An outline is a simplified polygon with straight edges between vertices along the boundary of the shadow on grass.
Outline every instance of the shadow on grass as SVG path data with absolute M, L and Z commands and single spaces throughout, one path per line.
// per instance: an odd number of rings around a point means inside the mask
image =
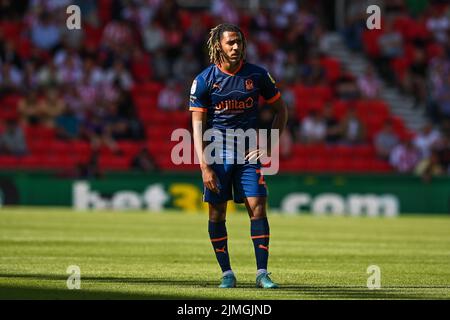
M 393 286 L 385 287 L 379 290 L 369 290 L 363 286 L 333 286 L 313 285 L 281 284 L 281 288 L 264 292 L 270 294 L 270 299 L 330 299 L 334 300 L 347 299 L 387 299 L 391 300 L 398 299 L 450 299 L 448 294 L 450 286 Z M 151 292 L 145 293 L 116 292 L 110 291 L 54 289 L 0 284 L 0 299 L 58 299 L 63 300 L 67 299 L 108 300 L 130 300 L 152 299 L 165 300 L 228 299 L 218 294 L 206 296 L 202 293 L 195 297 L 195 291 L 190 295 L 177 295 Z M 113 283 L 127 285 L 133 284 L 154 285 L 163 285 L 190 289 L 200 288 L 217 289 L 218 282 L 202 280 L 160 279 L 145 278 L 82 276 L 82 282 Z M 0 274 L 0 278 L 41 280 L 48 281 L 62 281 L 66 282 L 67 276 L 60 275 L 30 274 Z M 240 282 L 234 299 L 248 299 L 248 295 L 242 298 L 245 292 L 249 293 L 255 290 L 254 282 Z M 255 299 L 259 298 L 264 299 L 268 297 L 255 295 Z M 438 297 L 446 292 L 445 296 Z

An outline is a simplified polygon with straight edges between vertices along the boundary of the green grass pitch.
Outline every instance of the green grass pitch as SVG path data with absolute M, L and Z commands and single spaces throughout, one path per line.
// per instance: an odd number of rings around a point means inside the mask
M 77 213 L 70 210 L 45 208 L 36 209 L 2 208 L 0 212 L 0 299 L 267 299 L 450 299 L 450 216 L 403 216 L 395 218 L 287 216 L 270 214 L 271 235 L 269 267 L 273 279 L 281 285 L 279 290 L 255 289 L 255 260 L 249 232 L 249 221 L 247 215 L 235 213 L 227 217 L 231 262 L 238 279 L 238 289 L 217 289 L 221 275 L 207 234 L 207 214 L 181 214 L 174 211 L 159 213 L 133 212 L 93 212 Z M 81 290 L 67 290 L 67 268 L 72 264 L 81 268 Z M 381 268 L 381 290 L 367 289 L 367 267 L 375 264 Z

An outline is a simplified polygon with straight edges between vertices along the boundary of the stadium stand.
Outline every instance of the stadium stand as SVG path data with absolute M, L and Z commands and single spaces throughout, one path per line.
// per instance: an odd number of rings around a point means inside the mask
M 33 123 L 22 123 L 29 152 L 19 156 L 10 155 L 6 149 L 0 155 L 0 169 L 50 169 L 73 170 L 81 163 L 88 162 L 93 152 L 99 153 L 99 165 L 102 170 L 129 170 L 134 158 L 145 147 L 160 170 L 198 170 L 195 165 L 175 165 L 171 160 L 171 151 L 176 142 L 170 142 L 172 130 L 179 128 L 190 128 L 190 115 L 186 108 L 168 111 L 158 109 L 158 96 L 169 81 L 177 81 L 177 87 L 187 106 L 189 87 L 194 75 L 208 64 L 204 48 L 208 28 L 228 17 L 236 20 L 248 36 L 248 59 L 268 68 L 283 88 L 292 93 L 295 113 L 292 136 L 294 143 L 289 157 L 282 158 L 281 171 L 312 172 L 393 172 L 389 161 L 377 158 L 373 138 L 387 120 L 392 121 L 396 134 L 404 140 L 413 137 L 401 119 L 392 115 L 386 101 L 339 93 L 340 84 L 357 81 L 341 65 L 339 61 L 323 54 L 320 50 L 321 33 L 324 27 L 313 6 L 299 5 L 299 1 L 285 1 L 286 7 L 277 8 L 279 19 L 268 19 L 271 10 L 263 8 L 253 13 L 243 13 L 229 1 L 211 1 L 209 8 L 181 8 L 176 1 L 134 1 L 104 0 L 81 5 L 83 17 L 87 17 L 81 30 L 72 34 L 66 30 L 62 5 L 54 5 L 52 1 L 28 1 L 28 6 L 20 6 L 11 1 L 10 16 L 2 16 L 0 24 L 0 119 L 4 122 L 10 119 L 21 119 L 19 103 L 32 89 L 38 92 L 41 101 L 50 89 L 57 89 L 75 131 L 74 137 L 61 136 L 58 126 L 45 125 L 40 119 L 45 112 L 36 107 Z M 363 143 L 352 145 L 343 142 L 335 144 L 305 144 L 297 136 L 295 130 L 312 109 L 321 113 L 326 104 L 331 105 L 336 120 L 342 121 L 350 108 L 355 108 L 358 119 L 364 124 L 366 135 Z M 431 64 L 443 55 L 445 44 L 432 37 L 427 13 L 414 18 L 404 12 L 394 17 L 393 24 L 404 40 L 404 55 L 389 61 L 399 86 L 410 73 L 417 41 L 426 41 L 425 48 L 427 63 Z M 381 52 L 378 41 L 384 31 L 364 31 L 360 39 L 365 53 L 378 65 Z M 293 79 L 284 79 L 283 74 L 289 69 L 294 70 Z M 40 31 L 49 39 L 36 39 L 33 34 Z M 121 101 L 121 91 L 130 94 L 130 100 Z M 313 64 L 314 57 L 319 57 L 319 66 Z M 430 6 L 431 15 L 437 14 L 434 6 Z M 291 53 L 294 63 L 286 59 Z M 149 44 L 148 39 L 160 39 Z M 75 88 L 71 97 L 69 87 Z M 198 65 L 199 69 L 191 69 L 192 65 Z M 217 15 L 218 6 L 223 14 Z

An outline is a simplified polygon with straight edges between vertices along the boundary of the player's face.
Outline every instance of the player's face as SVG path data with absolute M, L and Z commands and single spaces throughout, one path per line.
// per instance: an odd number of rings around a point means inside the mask
M 221 41 L 222 50 L 224 54 L 226 59 L 229 63 L 233 65 L 239 63 L 242 58 L 243 43 L 239 33 L 235 32 L 225 31 L 222 36 Z

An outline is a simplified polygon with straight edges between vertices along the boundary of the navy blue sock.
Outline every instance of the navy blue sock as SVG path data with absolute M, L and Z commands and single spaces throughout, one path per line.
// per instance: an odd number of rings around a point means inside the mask
M 262 218 L 264 219 L 251 220 L 251 236 L 254 246 L 257 265 L 257 270 L 263 269 L 267 270 L 268 258 L 269 252 L 268 254 L 269 246 L 270 230 L 267 218 Z
M 231 270 L 230 261 L 228 252 L 227 241 L 227 232 L 225 222 L 226 221 L 216 222 L 209 221 L 208 228 L 210 239 L 213 246 L 216 257 L 219 264 L 223 272 Z

